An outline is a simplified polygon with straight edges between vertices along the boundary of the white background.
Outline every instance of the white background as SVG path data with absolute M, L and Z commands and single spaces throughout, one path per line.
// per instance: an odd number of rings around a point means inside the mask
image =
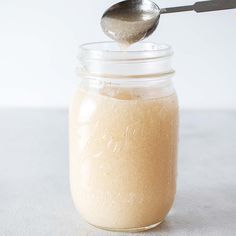
M 107 40 L 99 25 L 100 18 L 104 10 L 118 1 L 104 0 L 0 0 L 0 107 L 47 107 L 64 108 L 68 106 L 70 98 L 78 80 L 75 74 L 77 62 L 78 45 L 86 42 Z M 150 37 L 149 41 L 161 42 L 171 44 L 175 51 L 174 66 L 177 73 L 174 79 L 176 88 L 180 99 L 180 104 L 183 109 L 236 109 L 236 9 L 222 12 L 198 14 L 191 12 L 168 15 L 163 15 L 157 31 Z M 155 0 L 161 7 L 195 3 L 191 0 L 185 1 L 170 0 Z

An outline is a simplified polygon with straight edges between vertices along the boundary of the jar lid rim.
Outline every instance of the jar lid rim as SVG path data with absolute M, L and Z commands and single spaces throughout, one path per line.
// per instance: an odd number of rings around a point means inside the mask
M 173 51 L 170 45 L 166 44 L 162 44 L 150 42 L 140 42 L 130 46 L 127 50 L 122 50 L 116 42 L 108 41 L 98 42 L 82 44 L 79 49 L 80 58 L 84 60 L 102 60 L 117 61 L 144 60 L 164 58 L 172 56 Z

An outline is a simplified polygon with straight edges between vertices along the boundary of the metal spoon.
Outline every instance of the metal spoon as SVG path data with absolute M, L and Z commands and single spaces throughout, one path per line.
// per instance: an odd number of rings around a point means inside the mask
M 107 10 L 102 17 L 101 21 L 101 25 L 103 30 L 108 37 L 119 42 L 123 44 L 131 44 L 143 39 L 149 36 L 155 30 L 158 25 L 161 13 L 162 14 L 179 12 L 190 11 L 194 11 L 198 13 L 202 12 L 232 9 L 236 8 L 236 0 L 217 0 L 197 2 L 193 5 L 165 8 L 161 9 L 158 5 L 153 2 L 149 0 L 127 0 L 118 3 L 114 5 Z

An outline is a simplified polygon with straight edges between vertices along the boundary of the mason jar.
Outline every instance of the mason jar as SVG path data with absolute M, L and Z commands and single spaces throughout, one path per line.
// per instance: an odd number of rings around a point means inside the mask
M 70 182 L 72 197 L 75 205 L 84 219 L 89 223 L 97 227 L 107 230 L 133 232 L 146 230 L 154 227 L 162 222 L 171 208 L 174 200 L 176 189 L 176 172 L 178 129 L 178 104 L 176 94 L 171 79 L 174 73 L 171 64 L 172 50 L 170 46 L 142 42 L 130 47 L 127 51 L 122 51 L 116 43 L 110 42 L 84 44 L 80 48 L 80 80 L 78 88 L 74 96 L 70 109 L 70 126 L 69 130 L 70 136 Z

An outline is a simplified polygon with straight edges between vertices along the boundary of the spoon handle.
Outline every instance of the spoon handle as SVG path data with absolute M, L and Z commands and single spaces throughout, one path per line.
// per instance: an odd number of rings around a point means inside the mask
M 197 2 L 193 5 L 184 6 L 165 8 L 161 9 L 161 14 L 171 13 L 187 11 L 194 11 L 198 13 L 203 12 L 214 11 L 221 10 L 232 9 L 236 8 L 236 0 L 213 0 L 209 1 L 205 1 Z

